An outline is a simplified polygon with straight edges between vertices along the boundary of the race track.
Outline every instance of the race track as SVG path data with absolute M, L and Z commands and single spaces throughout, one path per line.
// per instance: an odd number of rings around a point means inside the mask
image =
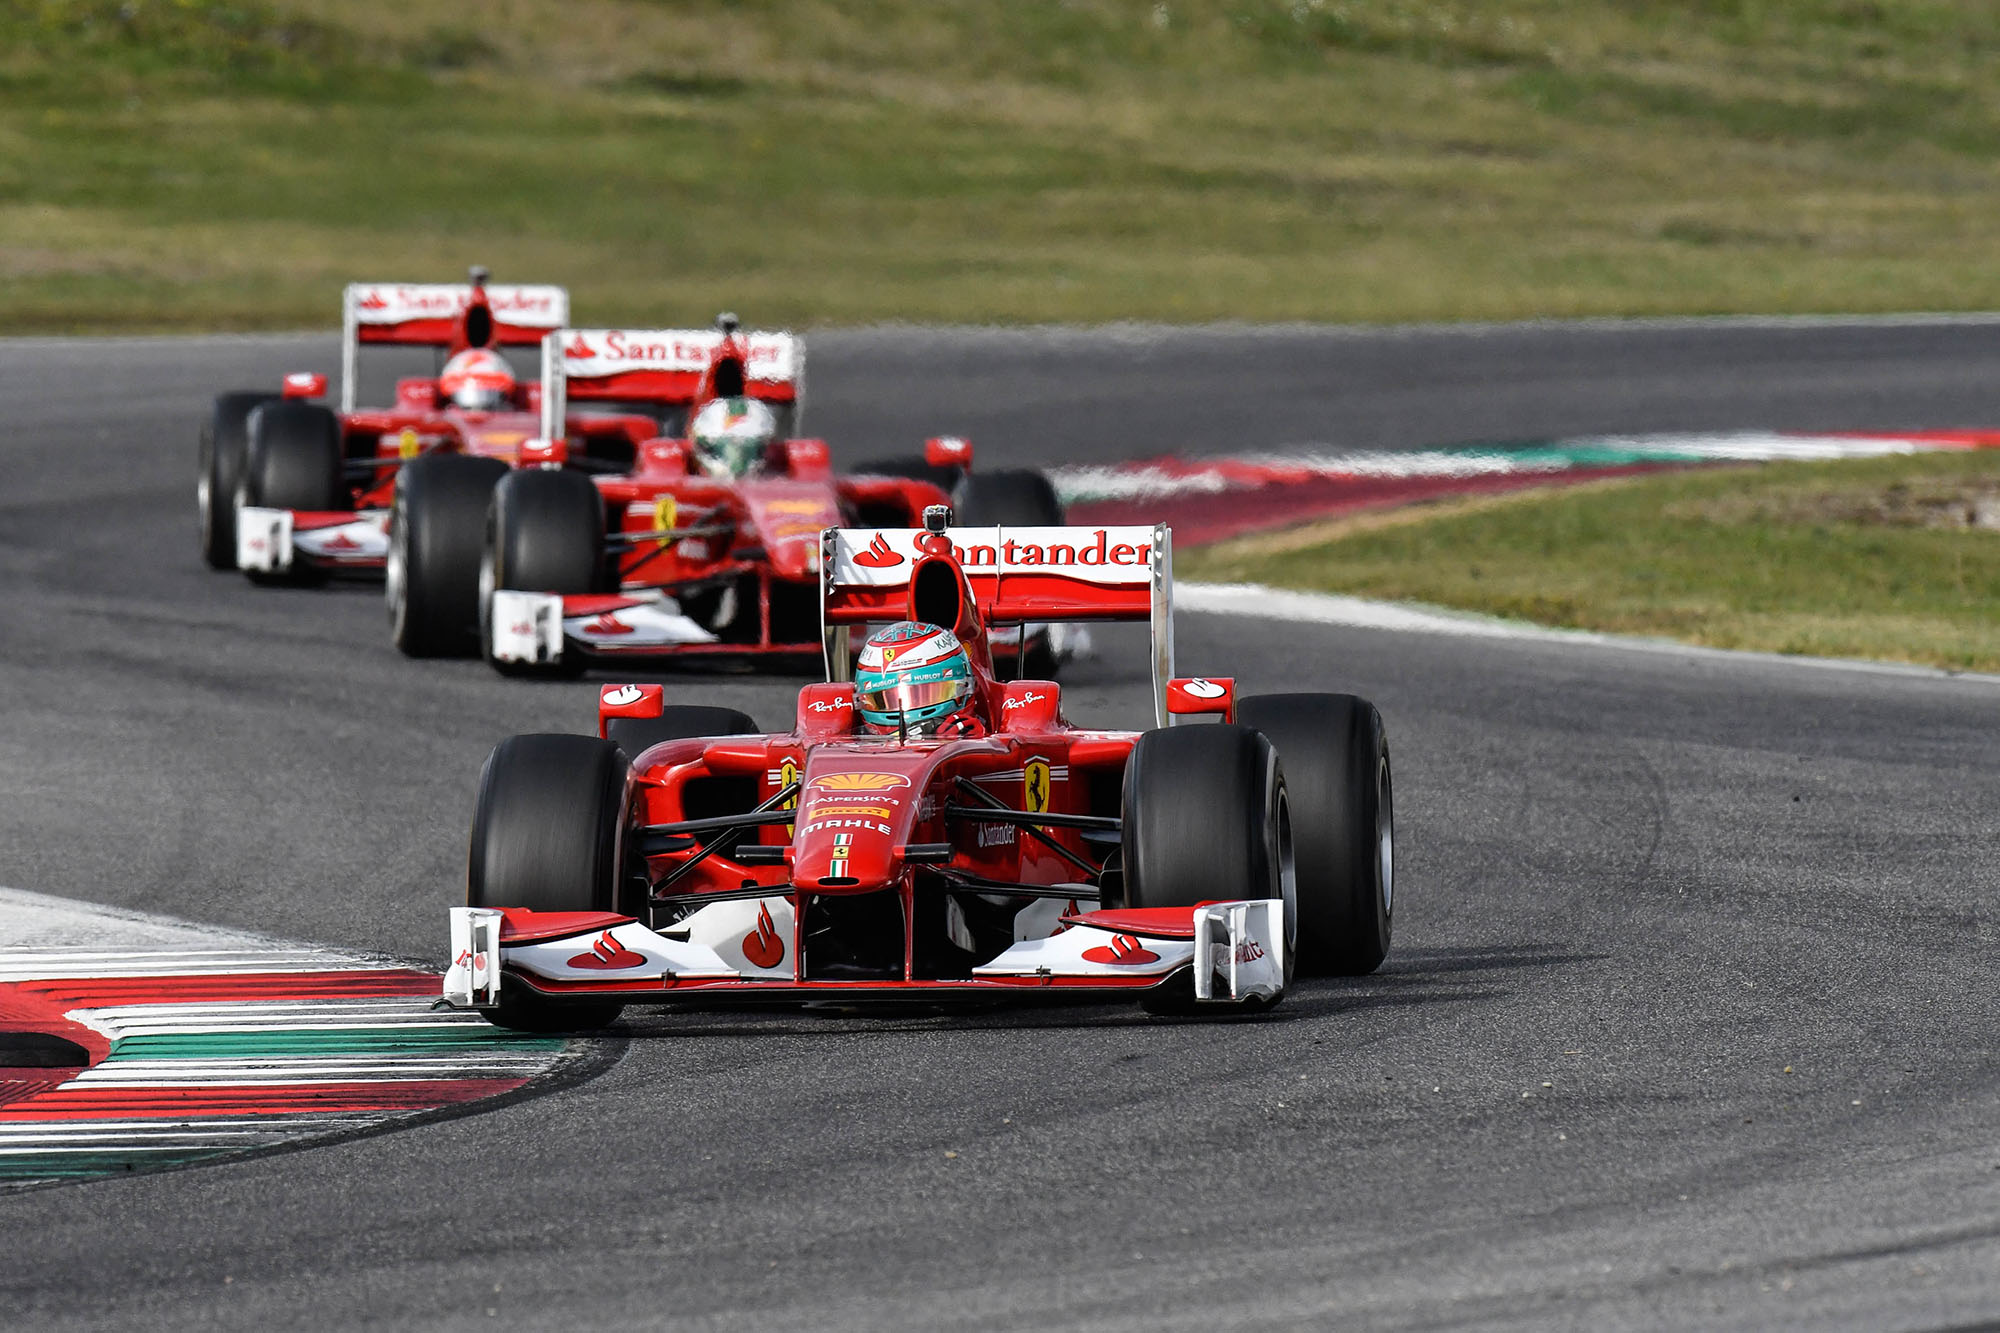
M 1377 977 L 1306 985 L 1261 1021 L 1179 1024 L 1101 1009 L 944 1018 L 635 1017 L 606 1073 L 489 1111 L 259 1159 L 0 1196 L 0 1327 L 532 1326 L 769 1328 L 1669 1327 L 1956 1328 L 2000 1319 L 2000 1080 L 1994 983 L 2000 686 L 1689 656 L 1186 616 L 1183 667 L 1236 674 L 1244 689 L 1352 688 L 1382 705 L 1398 766 L 1397 946 Z M 480 664 L 410 664 L 390 649 L 376 589 L 263 590 L 199 566 L 193 542 L 193 428 L 211 392 L 334 362 L 331 337 L 1 343 L 0 884 L 405 957 L 440 958 L 479 762 L 509 732 L 588 727 L 594 685 L 502 682 Z M 814 338 L 809 425 L 849 457 L 902 451 L 939 429 L 970 434 L 988 463 L 1073 461 L 1315 443 L 1375 447 L 1638 430 L 1924 428 L 2000 423 L 2000 326 L 1974 322 L 1076 334 L 870 332 Z M 1125 636 L 1066 687 L 1076 718 L 1143 724 L 1143 661 Z M 682 696 L 782 721 L 797 681 L 710 673 L 673 677 Z

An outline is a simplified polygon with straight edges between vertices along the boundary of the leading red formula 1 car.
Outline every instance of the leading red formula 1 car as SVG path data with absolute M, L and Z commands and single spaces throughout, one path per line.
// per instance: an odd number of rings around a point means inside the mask
M 1389 751 L 1378 710 L 1351 694 L 1280 694 L 1237 699 L 1232 679 L 1174 677 L 1170 534 L 1151 528 L 953 528 L 937 506 L 919 530 L 828 530 L 821 561 L 828 682 L 803 688 L 792 728 L 772 735 L 731 709 L 666 705 L 660 685 L 604 686 L 598 736 L 517 735 L 495 749 L 481 777 L 470 845 L 467 906 L 453 909 L 445 1000 L 515 1028 L 601 1027 L 629 1004 L 690 1007 L 813 1002 L 1137 1000 L 1172 1011 L 1269 1005 L 1295 973 L 1368 973 L 1389 949 L 1393 901 L 1393 818 Z M 986 637 L 996 623 L 1152 619 L 1156 729 L 1133 734 L 1072 725 L 1053 680 L 996 680 Z M 955 649 L 911 694 L 876 688 L 917 643 Z M 870 637 L 854 675 L 849 629 L 905 621 Z M 942 697 L 953 713 L 937 731 L 913 723 Z M 1167 725 L 1207 713 L 1221 724 Z

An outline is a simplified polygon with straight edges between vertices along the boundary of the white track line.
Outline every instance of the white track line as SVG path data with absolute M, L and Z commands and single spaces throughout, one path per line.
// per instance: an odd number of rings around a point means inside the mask
M 1952 671 L 1919 665 L 1825 658 L 1707 647 L 1660 639 L 1549 627 L 1417 604 L 1385 602 L 1342 595 L 1284 590 L 1261 585 L 1182 583 L 1174 586 L 1175 609 L 1200 614 L 1227 615 L 1395 632 L 1513 640 L 1697 658 L 1722 663 L 1840 671 L 2000 686 L 2000 675 Z

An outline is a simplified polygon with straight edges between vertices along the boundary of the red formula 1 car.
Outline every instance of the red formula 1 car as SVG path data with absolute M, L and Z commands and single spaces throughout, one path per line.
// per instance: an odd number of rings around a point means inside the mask
M 818 652 L 820 533 L 837 527 L 911 528 L 926 507 L 952 499 L 970 524 L 1060 524 L 1063 510 L 1047 478 L 1029 470 L 971 472 L 972 445 L 953 436 L 931 439 L 923 457 L 867 465 L 837 476 L 823 440 L 793 437 L 802 392 L 803 346 L 789 334 L 740 334 L 726 316 L 720 332 L 567 330 L 551 335 L 544 350 L 543 417 L 549 444 L 500 486 L 488 517 L 480 606 L 486 655 L 498 669 L 516 673 L 574 673 L 594 660 Z M 579 470 L 560 428 L 593 403 L 685 402 L 695 423 L 769 402 L 789 410 L 784 433 L 750 439 L 741 471 L 731 471 L 706 452 L 699 426 L 686 438 L 656 438 L 640 443 L 629 471 L 594 475 Z M 1062 628 L 1038 627 L 1024 639 L 1016 632 L 1009 662 L 1048 669 L 1076 643 Z
M 1172 1011 L 1268 1005 L 1301 973 L 1371 972 L 1390 946 L 1393 826 L 1389 754 L 1378 710 L 1351 694 L 1281 694 L 1238 699 L 1229 678 L 1174 678 L 1169 533 L 1153 528 L 952 529 L 942 507 L 927 512 L 925 530 L 829 530 L 821 550 L 829 682 L 803 688 L 792 728 L 770 735 L 731 709 L 665 705 L 660 685 L 604 686 L 598 736 L 518 735 L 497 747 L 482 773 L 470 845 L 467 906 L 453 909 L 445 1000 L 507 1026 L 566 1030 L 607 1024 L 628 1004 L 692 1007 L 774 1002 L 1137 1000 Z M 996 680 L 987 638 L 993 624 L 1152 618 L 1156 729 L 1134 734 L 1072 725 L 1053 680 Z M 883 696 L 858 694 L 846 661 L 850 626 L 906 620 L 953 631 L 965 653 L 967 711 L 951 736 L 868 732 L 856 719 Z M 1190 714 L 1216 715 L 1221 724 L 1168 726 Z
M 346 571 L 376 574 L 385 567 L 390 496 L 398 467 L 421 455 L 436 452 L 507 461 L 540 429 L 539 388 L 533 383 L 517 385 L 496 348 L 538 346 L 549 331 L 567 322 L 568 297 L 561 287 L 491 285 L 477 268 L 468 284 L 354 284 L 344 290 L 341 400 L 337 411 L 317 401 L 326 392 L 325 376 L 307 371 L 286 376 L 281 393 L 235 392 L 219 395 L 202 439 L 197 491 L 203 556 L 215 568 L 240 568 L 257 579 Z M 393 407 L 361 410 L 356 408 L 358 353 L 363 346 L 431 347 L 453 356 L 439 375 L 399 379 Z M 658 426 L 644 420 L 591 423 L 605 435 L 650 437 Z M 454 401 L 455 367 L 463 362 L 498 378 L 472 385 Z

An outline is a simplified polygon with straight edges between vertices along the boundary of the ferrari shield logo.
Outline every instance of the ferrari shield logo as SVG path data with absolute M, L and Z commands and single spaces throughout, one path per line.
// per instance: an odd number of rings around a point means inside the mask
M 795 761 L 788 757 L 780 765 L 780 790 L 789 787 L 798 782 L 799 770 Z M 784 801 L 781 807 L 788 810 L 796 809 L 799 797 L 795 793 Z M 786 834 L 789 838 L 794 832 L 794 826 L 788 823 L 785 827 Z
M 652 525 L 654 531 L 661 533 L 670 533 L 675 529 L 677 521 L 677 507 L 675 499 L 671 494 L 663 494 L 657 498 L 653 506 Z
M 413 428 L 405 426 L 401 431 L 398 438 L 399 456 L 405 460 L 413 458 L 420 452 L 421 442 L 417 433 Z
M 1048 811 L 1051 789 L 1050 765 L 1047 760 L 1039 757 L 1027 760 L 1024 769 L 1024 809 L 1032 814 Z

